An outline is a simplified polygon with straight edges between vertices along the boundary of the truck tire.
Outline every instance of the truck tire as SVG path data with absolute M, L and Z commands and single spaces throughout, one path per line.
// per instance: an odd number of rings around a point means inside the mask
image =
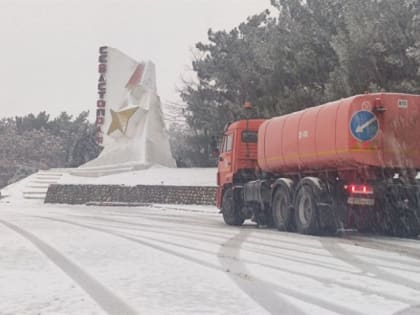
M 302 234 L 308 234 L 317 235 L 320 233 L 319 222 L 319 215 L 318 211 L 317 206 L 320 196 L 319 189 L 312 184 L 307 180 L 304 184 L 299 185 L 295 199 L 295 219 L 297 231 Z
M 285 184 L 280 184 L 276 190 L 273 197 L 272 207 L 272 211 L 273 223 L 274 227 L 281 231 L 290 231 L 292 226 L 293 219 L 292 206 L 292 195 L 290 189 Z
M 240 210 L 235 204 L 235 202 L 232 187 L 227 187 L 229 188 L 226 188 L 223 194 L 222 201 L 222 211 L 224 222 L 228 225 L 236 226 L 240 226 L 243 224 L 244 220 L 243 216 L 241 215 Z

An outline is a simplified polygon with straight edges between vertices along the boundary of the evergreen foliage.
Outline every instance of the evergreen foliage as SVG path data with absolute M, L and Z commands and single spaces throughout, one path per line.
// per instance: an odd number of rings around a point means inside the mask
M 88 112 L 83 112 L 74 119 L 65 112 L 61 113 L 58 117 L 51 120 L 49 115 L 45 112 L 42 112 L 37 115 L 30 114 L 22 117 L 8 118 L 0 120 L 0 187 L 7 185 L 27 176 L 41 169 L 46 169 L 56 167 L 76 167 L 96 157 L 99 153 L 99 148 L 95 140 L 95 126 L 87 120 Z
M 185 113 L 191 136 L 182 139 L 192 146 L 200 138 L 198 147 L 207 149 L 211 135 L 222 135 L 224 127 L 228 122 L 244 118 L 243 103 L 250 100 L 254 107 L 252 117 L 267 118 L 291 112 L 351 95 L 380 91 L 413 93 L 420 94 L 420 1 L 414 0 L 271 0 L 277 17 L 266 11 L 249 18 L 231 31 L 208 31 L 208 43 L 196 43 L 197 53 L 192 65 L 197 77 L 196 81 L 186 83 L 180 94 L 186 105 Z M 192 152 L 184 151 L 184 160 Z

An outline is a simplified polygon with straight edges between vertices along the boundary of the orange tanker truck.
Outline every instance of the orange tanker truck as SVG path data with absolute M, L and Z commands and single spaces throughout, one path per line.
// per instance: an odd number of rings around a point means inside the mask
M 420 169 L 420 95 L 380 93 L 359 95 L 266 120 L 252 119 L 233 122 L 225 130 L 220 149 L 217 178 L 218 187 L 216 201 L 227 225 L 242 225 L 246 219 L 252 219 L 260 225 L 273 226 L 281 230 L 310 234 L 334 233 L 351 229 L 376 232 L 405 237 L 412 237 L 420 234 L 420 185 L 416 177 Z

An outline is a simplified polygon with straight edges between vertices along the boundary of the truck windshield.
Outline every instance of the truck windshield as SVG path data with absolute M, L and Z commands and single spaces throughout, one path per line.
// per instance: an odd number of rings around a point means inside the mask
M 242 132 L 242 142 L 247 143 L 256 143 L 257 141 L 258 135 L 256 131 L 251 131 L 247 130 Z

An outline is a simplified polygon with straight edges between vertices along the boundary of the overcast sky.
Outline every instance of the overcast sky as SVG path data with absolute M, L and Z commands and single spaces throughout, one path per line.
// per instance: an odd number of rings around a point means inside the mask
M 92 120 L 97 96 L 97 69 L 98 47 L 104 45 L 117 48 L 137 60 L 151 60 L 156 64 L 158 91 L 163 101 L 177 101 L 176 87 L 180 85 L 180 79 L 191 67 L 191 50 L 196 42 L 206 40 L 209 27 L 215 30 L 233 28 L 248 17 L 270 7 L 270 0 L 0 0 L 0 117 L 37 113 L 44 110 L 54 116 L 64 110 L 74 115 L 84 110 L 90 110 Z

